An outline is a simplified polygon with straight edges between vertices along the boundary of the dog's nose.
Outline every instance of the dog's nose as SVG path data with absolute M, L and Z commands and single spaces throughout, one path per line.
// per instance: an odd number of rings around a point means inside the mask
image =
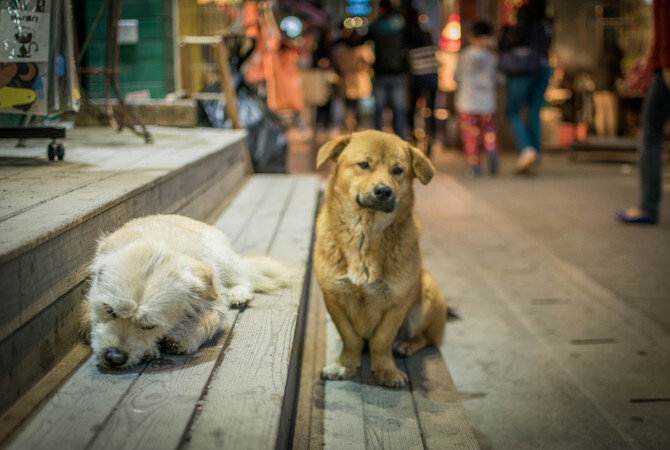
M 128 357 L 127 353 L 115 348 L 111 348 L 106 350 L 104 357 L 105 361 L 111 366 L 120 366 L 126 363 Z
M 393 196 L 393 193 L 392 188 L 384 184 L 379 184 L 374 187 L 374 193 L 377 198 L 382 201 L 383 201 L 387 200 Z

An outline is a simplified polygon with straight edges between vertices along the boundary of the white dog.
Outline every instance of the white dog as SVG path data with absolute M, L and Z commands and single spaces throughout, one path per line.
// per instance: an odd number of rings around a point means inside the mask
M 133 220 L 100 241 L 91 268 L 91 284 L 88 296 L 88 313 L 85 319 L 90 330 L 90 344 L 102 368 L 126 368 L 158 357 L 161 349 L 170 353 L 192 353 L 226 325 L 226 310 L 228 306 L 242 307 L 253 297 L 252 292 L 269 292 L 286 284 L 290 271 L 280 262 L 268 257 L 241 257 L 233 251 L 226 235 L 215 227 L 183 216 L 171 215 L 156 215 Z

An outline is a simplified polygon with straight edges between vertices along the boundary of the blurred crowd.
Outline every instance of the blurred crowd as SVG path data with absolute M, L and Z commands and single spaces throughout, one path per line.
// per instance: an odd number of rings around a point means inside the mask
M 514 169 L 520 174 L 533 174 L 542 164 L 542 109 L 551 100 L 560 108 L 562 117 L 573 123 L 572 135 L 584 139 L 586 134 L 580 126 L 586 127 L 591 134 L 603 138 L 612 138 L 621 134 L 621 121 L 619 116 L 620 94 L 641 99 L 650 78 L 648 65 L 643 63 L 626 74 L 621 70 L 622 54 L 616 31 L 605 33 L 594 70 L 574 76 L 558 65 L 551 51 L 554 34 L 553 18 L 545 0 L 525 0 L 515 12 L 514 20 L 499 29 L 484 20 L 466 24 L 457 50 L 439 51 L 436 38 L 427 25 L 429 20 L 425 13 L 414 8 L 411 1 L 372 1 L 374 9 L 369 18 L 343 21 L 339 29 L 331 29 L 331 23 L 322 24 L 317 33 L 306 33 L 300 47 L 264 13 L 258 14 L 261 32 L 253 34 L 257 41 L 276 48 L 272 55 L 252 59 L 245 77 L 263 72 L 254 81 L 267 97 L 271 110 L 289 117 L 288 121 L 306 133 L 313 132 L 318 144 L 335 135 L 365 128 L 374 128 L 393 132 L 430 154 L 432 147 L 452 137 L 462 146 L 467 164 L 466 177 L 498 173 L 499 127 L 503 123 L 511 135 L 519 155 Z M 455 64 L 445 70 L 443 53 L 457 55 Z M 311 126 L 305 126 L 305 105 L 313 107 L 314 114 L 308 118 Z M 449 83 L 444 83 L 444 72 L 450 75 Z M 262 54 L 263 45 L 257 45 L 257 54 Z M 579 102 L 580 111 L 576 114 L 574 105 Z

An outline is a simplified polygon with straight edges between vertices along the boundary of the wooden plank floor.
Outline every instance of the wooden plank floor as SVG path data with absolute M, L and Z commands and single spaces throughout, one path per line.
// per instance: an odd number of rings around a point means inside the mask
M 284 408 L 284 402 L 292 405 L 294 401 L 287 386 L 298 381 L 289 369 L 291 358 L 295 358 L 294 337 L 300 334 L 300 303 L 306 280 L 303 275 L 291 281 L 290 286 L 273 295 L 258 295 L 244 312 L 230 311 L 228 328 L 224 332 L 194 355 L 178 356 L 170 355 L 128 371 L 100 372 L 93 358 L 88 359 L 53 397 L 10 445 L 10 449 L 123 448 L 151 449 L 182 448 L 220 448 L 225 441 L 226 448 L 272 448 L 285 446 L 289 435 L 279 430 L 287 426 L 293 408 Z M 311 247 L 311 233 L 319 186 L 318 178 L 309 176 L 255 175 L 215 224 L 229 234 L 239 253 L 269 253 L 296 267 L 299 274 L 305 274 Z
M 503 449 L 540 448 L 666 448 L 670 411 L 666 400 L 670 389 L 670 341 L 660 328 L 631 308 L 577 267 L 568 263 L 525 229 L 538 223 L 519 223 L 507 215 L 503 204 L 487 203 L 456 179 L 444 174 L 439 174 L 428 186 L 417 186 L 417 212 L 424 225 L 422 244 L 425 266 L 432 270 L 443 293 L 463 319 L 449 324 L 442 350 L 482 448 Z M 540 180 L 517 179 L 473 180 L 473 183 L 495 183 L 500 187 L 518 183 L 517 193 L 527 189 L 543 189 Z M 546 192 L 547 202 L 555 202 L 560 193 Z M 556 223 L 559 229 L 570 224 Z

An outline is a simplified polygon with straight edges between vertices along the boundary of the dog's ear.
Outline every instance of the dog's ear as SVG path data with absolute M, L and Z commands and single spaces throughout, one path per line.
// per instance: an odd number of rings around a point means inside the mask
M 431 180 L 435 173 L 435 168 L 432 163 L 420 149 L 408 144 L 410 152 L 412 164 L 412 169 L 415 176 L 419 179 L 422 184 L 426 185 Z
M 214 284 L 214 275 L 211 268 L 201 262 L 189 257 L 183 257 L 188 261 L 189 273 L 185 275 L 189 284 L 189 288 L 192 293 L 199 298 L 206 301 L 214 301 L 218 299 L 218 293 Z
M 318 151 L 316 165 L 317 169 L 321 167 L 326 161 L 330 159 L 336 161 L 338 156 L 341 152 L 349 143 L 351 139 L 351 135 L 343 135 L 329 141 L 322 145 Z

